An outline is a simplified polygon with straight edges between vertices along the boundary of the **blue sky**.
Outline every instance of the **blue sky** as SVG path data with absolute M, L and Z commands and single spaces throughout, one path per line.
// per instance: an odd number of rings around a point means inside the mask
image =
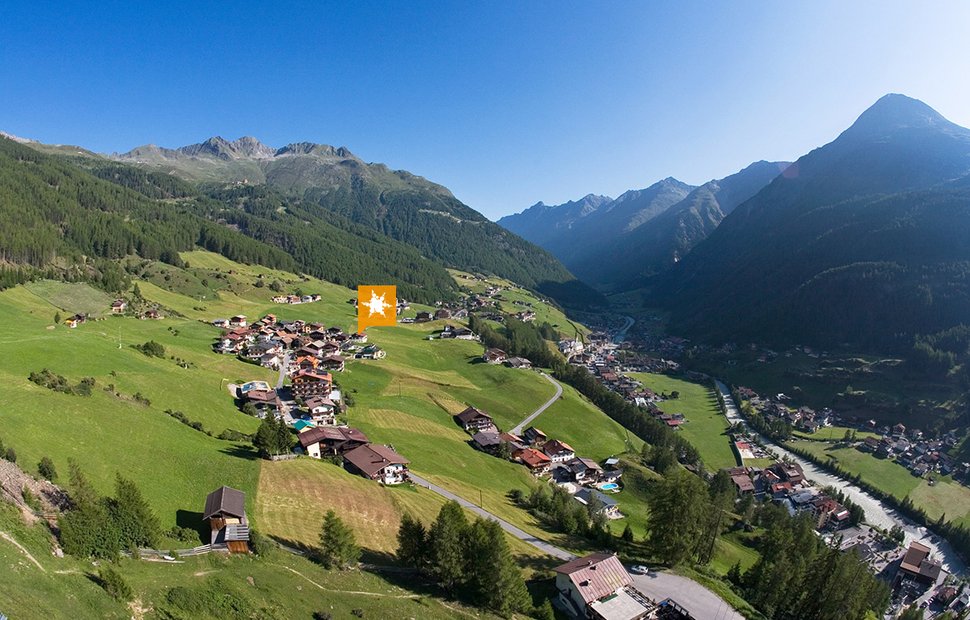
M 540 200 L 554 204 L 592 192 L 615 195 L 671 175 L 693 184 L 729 174 L 758 159 L 792 159 L 834 138 L 882 94 L 895 91 L 920 98 L 957 123 L 970 127 L 970 2 L 818 2 L 393 2 L 219 3 L 151 3 L 4 2 L 0 7 L 0 130 L 46 142 L 79 144 L 101 152 L 123 151 L 147 142 L 173 147 L 219 135 L 231 139 L 250 134 L 273 146 L 304 140 L 346 146 L 366 160 L 406 169 L 448 186 L 463 201 L 494 219 Z

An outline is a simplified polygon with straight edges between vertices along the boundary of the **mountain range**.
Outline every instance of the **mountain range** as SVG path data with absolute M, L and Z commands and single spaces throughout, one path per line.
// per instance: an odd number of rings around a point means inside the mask
M 171 150 L 149 144 L 111 157 L 116 161 L 175 176 L 210 188 L 214 183 L 238 186 L 265 186 L 316 214 L 335 214 L 415 248 L 425 256 L 446 266 L 500 275 L 573 306 L 601 303 L 601 295 L 577 280 L 555 257 L 495 224 L 454 197 L 448 189 L 416 175 L 377 163 L 366 163 L 344 147 L 301 142 L 274 149 L 249 136 L 231 142 L 215 136 L 203 142 Z
M 248 136 L 231 142 L 218 137 L 174 150 L 148 145 L 123 154 L 101 156 L 79 147 L 43 144 L 7 135 L 0 137 L 0 213 L 6 225 L 0 233 L 0 264 L 8 282 L 23 279 L 23 269 L 48 269 L 69 263 L 88 262 L 84 269 L 101 277 L 112 268 L 102 261 L 134 256 L 178 263 L 177 253 L 200 245 L 245 262 L 255 262 L 303 272 L 350 286 L 369 281 L 397 284 L 409 299 L 428 302 L 452 297 L 458 290 L 445 268 L 449 267 L 506 277 L 569 305 L 585 306 L 602 302 L 599 294 L 583 284 L 547 252 L 505 230 L 455 198 L 446 188 L 404 171 L 394 171 L 381 164 L 365 163 L 345 148 L 304 142 L 273 149 Z M 88 259 L 103 259 L 97 268 Z
M 498 223 L 552 251 L 576 275 L 607 293 L 643 289 L 651 305 L 670 310 L 672 331 L 708 342 L 753 341 L 778 344 L 805 343 L 822 346 L 846 344 L 878 351 L 912 347 L 915 335 L 930 335 L 970 322 L 970 131 L 951 122 L 923 102 L 895 93 L 879 99 L 836 139 L 791 163 L 759 161 L 733 175 L 694 188 L 669 177 L 643 190 L 627 192 L 614 200 L 596 196 L 554 207 L 539 204 Z
M 803 156 L 749 200 L 738 206 L 709 236 L 663 277 L 657 287 L 672 313 L 672 328 L 702 338 L 721 340 L 749 339 L 773 342 L 810 342 L 817 345 L 850 344 L 879 349 L 911 346 L 914 334 L 933 334 L 970 320 L 970 131 L 947 120 L 923 102 L 893 93 L 880 99 L 835 140 Z
M 590 195 L 581 200 L 550 207 L 540 203 L 520 213 L 499 219 L 499 224 L 552 252 L 575 274 L 599 288 L 608 291 L 618 291 L 642 287 L 644 279 L 666 271 L 713 231 L 728 213 L 767 184 L 786 167 L 786 162 L 755 162 L 737 174 L 696 187 L 668 177 L 644 189 L 626 191 L 614 200 L 601 196 Z

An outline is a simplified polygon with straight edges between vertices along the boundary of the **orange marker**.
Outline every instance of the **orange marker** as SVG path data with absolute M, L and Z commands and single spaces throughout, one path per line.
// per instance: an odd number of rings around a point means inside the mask
M 396 285 L 359 285 L 358 290 L 358 332 L 363 333 L 366 328 L 372 326 L 392 326 L 396 324 Z

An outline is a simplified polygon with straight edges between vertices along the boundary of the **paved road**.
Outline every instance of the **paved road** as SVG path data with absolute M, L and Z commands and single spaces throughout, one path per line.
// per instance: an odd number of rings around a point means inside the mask
M 519 539 L 554 557 L 567 561 L 577 557 L 567 551 L 541 540 L 474 504 L 430 482 L 411 472 L 410 476 L 414 482 L 450 500 L 454 500 L 464 507 L 469 509 L 481 516 L 498 522 L 502 529 Z
M 711 591 L 698 583 L 689 579 L 672 573 L 651 571 L 650 575 L 631 575 L 635 587 L 641 592 L 651 598 L 660 601 L 669 597 L 689 611 L 693 617 L 699 620 L 744 620 L 742 615 L 736 611 L 727 603 Z
M 289 350 L 284 353 L 284 357 L 280 365 L 278 380 L 275 387 L 276 390 L 280 390 L 283 386 L 284 380 L 286 375 L 286 371 L 289 365 L 291 353 Z
M 509 432 L 513 434 L 518 435 L 522 433 L 524 427 L 530 423 L 556 401 L 562 394 L 563 390 L 561 384 L 544 372 L 539 373 L 555 386 L 556 390 L 555 395 L 542 405 Z

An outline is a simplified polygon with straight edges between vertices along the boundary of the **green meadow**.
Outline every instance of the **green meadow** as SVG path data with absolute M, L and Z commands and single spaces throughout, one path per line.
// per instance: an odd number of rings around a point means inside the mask
M 669 398 L 658 405 L 666 413 L 683 413 L 688 421 L 679 427 L 679 431 L 697 448 L 705 465 L 710 469 L 732 468 L 738 464 L 727 435 L 729 425 L 726 417 L 721 413 L 712 389 L 707 386 L 661 374 L 647 373 L 627 373 L 630 377 L 635 379 L 658 394 L 665 393 L 679 392 L 679 397 L 675 399 Z
M 830 459 L 853 474 L 858 474 L 869 484 L 901 500 L 908 495 L 913 502 L 925 510 L 930 519 L 936 519 L 943 515 L 948 519 L 970 526 L 970 489 L 952 479 L 934 474 L 934 484 L 930 485 L 929 480 L 913 476 L 909 470 L 892 460 L 882 459 L 854 448 L 814 441 L 798 440 L 790 443 L 794 446 L 825 460 Z

